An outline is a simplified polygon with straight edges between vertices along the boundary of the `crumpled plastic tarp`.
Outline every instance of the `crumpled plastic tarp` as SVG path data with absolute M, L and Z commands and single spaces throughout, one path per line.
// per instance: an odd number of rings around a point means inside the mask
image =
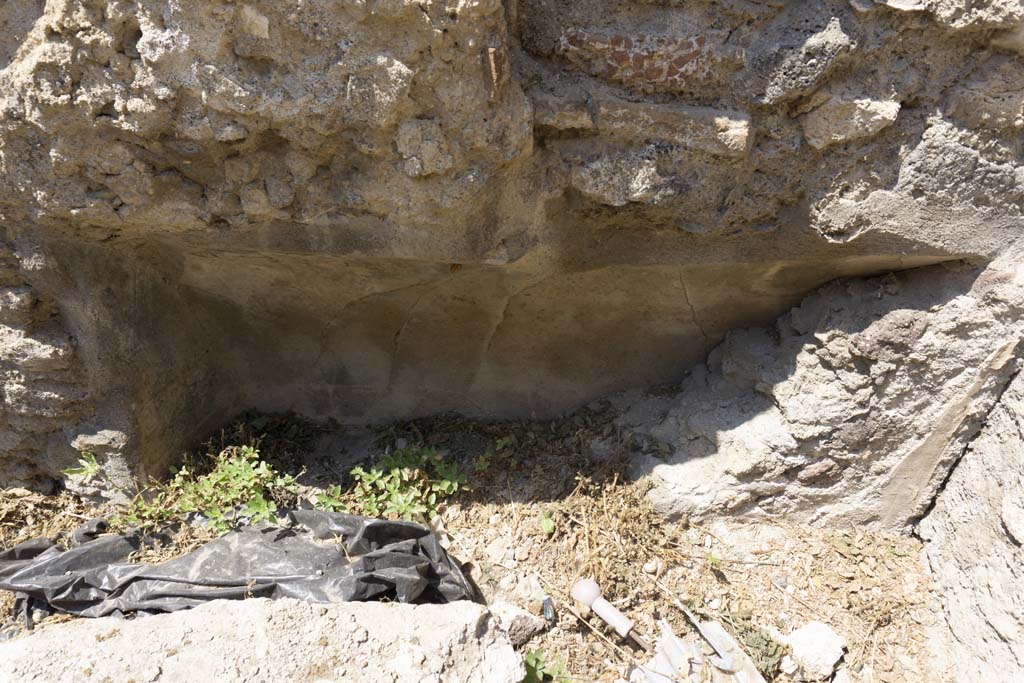
M 282 516 L 276 525 L 249 526 L 221 537 L 188 554 L 158 565 L 131 563 L 127 559 L 146 539 L 138 535 L 100 535 L 106 524 L 97 519 L 75 532 L 71 549 L 64 550 L 48 539 L 30 540 L 0 554 L 0 589 L 19 593 L 20 601 L 89 618 L 135 612 L 149 613 L 168 612 L 189 608 L 213 599 L 274 598 L 288 597 L 319 603 L 384 600 L 412 603 L 439 603 L 477 599 L 478 593 L 430 530 L 422 525 L 312 510 L 293 510 Z

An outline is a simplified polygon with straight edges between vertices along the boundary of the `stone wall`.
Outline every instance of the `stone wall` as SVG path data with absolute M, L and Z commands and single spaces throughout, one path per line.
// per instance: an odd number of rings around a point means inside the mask
M 668 515 L 696 518 L 727 514 L 800 519 L 816 524 L 868 526 L 908 531 L 930 508 L 950 471 L 977 437 L 1024 359 L 1024 277 L 1020 259 L 1006 258 L 983 270 L 964 266 L 942 265 L 874 278 L 839 281 L 815 292 L 770 327 L 731 332 L 711 356 L 707 367 L 697 367 L 674 394 L 647 398 L 623 397 L 623 425 L 661 447 L 637 461 L 637 472 L 652 474 L 654 504 Z
M 1020 589 L 1024 582 L 1024 402 L 1024 377 L 1018 375 L 1005 389 L 980 434 L 969 445 L 936 500 L 935 506 L 919 526 L 920 536 L 926 541 L 925 556 L 936 585 L 937 609 L 942 613 L 933 631 L 935 659 L 959 680 L 996 683 L 1024 678 L 1024 598 Z
M 53 481 L 39 475 L 47 472 L 52 473 L 72 455 L 67 427 L 75 425 L 87 411 L 87 382 L 77 356 L 74 341 L 63 328 L 55 302 L 41 299 L 18 270 L 18 264 L 30 259 L 19 258 L 0 241 L 0 454 L 0 482 L 23 482 L 46 490 Z
M 21 286 L 55 307 L 51 324 L 75 350 L 76 382 L 49 390 L 63 405 L 60 429 L 38 422 L 33 441 L 54 440 L 46 458 L 20 447 L 3 451 L 14 481 L 51 480 L 83 450 L 94 449 L 143 475 L 159 473 L 185 447 L 244 409 L 293 410 L 315 418 L 368 421 L 452 411 L 479 416 L 554 415 L 616 390 L 678 380 L 734 329 L 769 323 L 829 280 L 963 260 L 984 265 L 1021 234 L 1024 180 L 1021 146 L 1021 8 L 1017 0 L 898 2 L 785 2 L 742 0 L 619 3 L 534 0 L 233 2 L 133 0 L 51 0 L 0 6 L 4 34 L 0 62 L 0 226 Z M 26 374 L 25 361 L 5 355 L 7 373 Z

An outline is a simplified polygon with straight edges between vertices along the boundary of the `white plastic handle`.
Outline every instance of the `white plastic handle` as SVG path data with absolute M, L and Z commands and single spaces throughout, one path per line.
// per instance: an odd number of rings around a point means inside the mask
M 589 607 L 604 621 L 616 631 L 620 637 L 625 638 L 633 628 L 633 622 L 601 596 L 601 590 L 597 583 L 591 579 L 581 579 L 572 587 L 571 594 L 573 598 Z

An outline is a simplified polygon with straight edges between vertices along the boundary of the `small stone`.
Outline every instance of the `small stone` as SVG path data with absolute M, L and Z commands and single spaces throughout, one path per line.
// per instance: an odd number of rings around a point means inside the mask
M 809 465 L 801 470 L 797 475 L 797 480 L 803 484 L 808 484 L 832 479 L 839 470 L 839 466 L 833 459 L 825 458 Z
M 409 176 L 416 177 L 442 173 L 453 166 L 453 158 L 449 152 L 445 136 L 440 126 L 435 120 L 416 120 L 404 122 L 399 128 L 396 138 L 396 148 L 405 157 L 404 170 Z
M 506 601 L 499 601 L 492 604 L 489 609 L 494 616 L 500 628 L 507 633 L 514 648 L 522 647 L 532 638 L 547 629 L 547 622 L 542 618 Z
M 780 663 L 780 668 L 783 673 L 791 677 L 794 676 L 800 667 L 790 655 L 785 655 Z
M 832 678 L 832 683 L 853 683 L 853 679 L 848 669 L 844 668 L 840 668 L 836 673 L 833 679 Z
M 250 36 L 264 40 L 269 38 L 269 19 L 251 6 L 246 5 L 242 7 L 240 16 L 241 24 L 244 29 Z
M 789 635 L 783 637 L 782 642 L 792 648 L 792 657 L 802 670 L 805 677 L 814 680 L 828 679 L 833 673 L 835 666 L 842 657 L 846 647 L 846 640 L 823 622 L 812 621 Z

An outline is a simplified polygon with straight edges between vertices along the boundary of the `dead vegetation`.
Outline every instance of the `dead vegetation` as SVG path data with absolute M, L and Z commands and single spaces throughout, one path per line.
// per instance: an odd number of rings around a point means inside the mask
M 605 597 L 638 623 L 639 632 L 654 635 L 658 618 L 667 618 L 679 635 L 693 632 L 665 589 L 703 618 L 719 620 L 745 648 L 769 680 L 790 680 L 778 669 L 784 649 L 774 637 L 812 620 L 824 621 L 847 639 L 848 649 L 842 664 L 861 680 L 889 683 L 920 681 L 925 677 L 924 626 L 928 619 L 928 583 L 918 559 L 919 543 L 911 538 L 846 530 L 817 529 L 765 520 L 732 520 L 705 525 L 665 522 L 647 503 L 645 481 L 629 481 L 626 449 L 638 446 L 612 427 L 610 409 L 595 405 L 566 421 L 478 423 L 455 419 L 423 420 L 392 428 L 384 438 L 432 444 L 474 468 L 474 488 L 440 516 L 454 555 L 470 565 L 472 575 L 488 598 L 505 597 L 538 613 L 542 594 L 552 595 L 559 607 L 560 624 L 528 646 L 544 651 L 548 660 L 565 662 L 572 678 L 610 682 L 624 676 L 629 664 L 644 661 L 644 653 L 617 638 L 598 619 L 582 616 L 568 596 L 575 579 L 592 576 L 603 588 Z
M 110 510 L 90 505 L 66 492 L 53 496 L 47 496 L 22 489 L 0 489 L 0 552 L 28 540 L 38 538 L 49 538 L 66 545 L 71 533 L 86 521 L 109 514 Z M 14 594 L 0 590 L 0 625 L 6 620 L 14 605 Z
M 810 620 L 823 620 L 848 640 L 843 664 L 860 681 L 891 683 L 918 681 L 926 676 L 923 627 L 927 620 L 928 583 L 917 558 L 919 547 L 914 539 L 847 530 L 816 529 L 763 520 L 729 520 L 705 525 L 666 522 L 646 503 L 646 483 L 629 480 L 625 452 L 636 445 L 614 429 L 609 407 L 595 406 L 563 421 L 482 423 L 453 418 L 438 418 L 393 425 L 377 433 L 380 452 L 416 445 L 435 449 L 464 474 L 470 485 L 443 507 L 436 523 L 452 554 L 461 561 L 488 599 L 504 598 L 540 615 L 542 598 L 549 594 L 557 604 L 558 624 L 525 646 L 555 668 L 564 662 L 570 680 L 613 681 L 625 675 L 629 665 L 646 660 L 643 651 L 620 640 L 568 598 L 575 579 L 592 576 L 601 586 L 606 598 L 634 620 L 640 633 L 655 635 L 657 619 L 667 619 L 679 635 L 693 634 L 684 617 L 671 603 L 675 596 L 703 619 L 719 620 L 740 642 L 769 680 L 789 681 L 780 668 L 785 649 L 776 638 Z M 66 493 L 53 497 L 8 490 L 0 494 L 0 548 L 5 549 L 29 538 L 64 534 L 90 518 L 115 511 L 90 507 Z M 263 439 L 278 466 L 298 472 L 303 468 L 302 453 L 311 440 L 309 428 L 278 420 L 261 424 L 270 434 Z M 189 551 L 213 537 L 210 532 L 183 524 L 169 542 L 145 548 L 133 559 L 155 563 Z M 0 594 L 0 609 L 9 610 L 10 597 Z M 253 437 L 251 425 L 234 436 Z M 322 484 L 344 486 L 352 482 L 342 479 Z

